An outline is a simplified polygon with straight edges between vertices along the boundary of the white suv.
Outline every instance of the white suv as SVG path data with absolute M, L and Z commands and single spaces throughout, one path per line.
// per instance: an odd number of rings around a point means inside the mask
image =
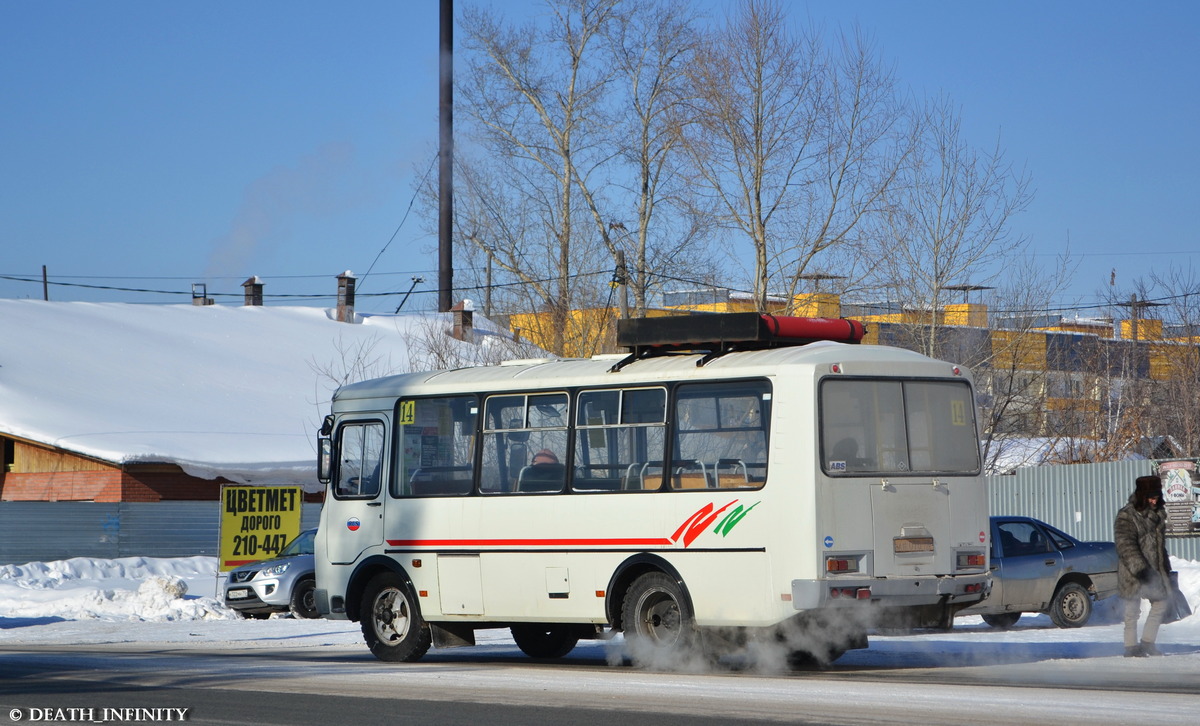
M 302 532 L 285 547 L 276 558 L 242 566 L 229 571 L 225 584 L 224 601 L 227 606 L 238 611 L 245 617 L 267 618 L 273 612 L 290 612 L 297 618 L 319 618 L 315 603 L 315 566 L 313 554 L 316 529 L 309 529 Z

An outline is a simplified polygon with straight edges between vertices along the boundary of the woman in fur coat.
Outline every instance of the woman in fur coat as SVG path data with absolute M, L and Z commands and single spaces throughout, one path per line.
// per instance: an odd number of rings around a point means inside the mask
M 1136 478 L 1136 487 L 1127 504 L 1119 510 L 1114 523 L 1114 539 L 1118 556 L 1118 591 L 1124 602 L 1124 644 L 1126 657 L 1142 657 L 1162 654 L 1155 645 L 1158 630 L 1168 607 L 1171 593 L 1170 580 L 1170 561 L 1165 545 L 1166 512 L 1163 504 L 1161 479 L 1157 476 L 1144 476 Z M 1137 631 L 1142 599 L 1149 599 L 1151 607 L 1139 642 Z

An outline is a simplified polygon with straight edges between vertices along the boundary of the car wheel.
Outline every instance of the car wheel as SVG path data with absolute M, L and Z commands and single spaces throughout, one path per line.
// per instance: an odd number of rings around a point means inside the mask
M 512 626 L 510 630 L 515 643 L 525 654 L 532 658 L 562 658 L 574 649 L 579 639 L 574 626 L 556 625 L 522 624 Z
M 676 580 L 661 572 L 649 572 L 637 578 L 625 595 L 622 610 L 622 622 L 625 640 L 635 665 L 666 665 L 676 657 L 692 655 L 698 641 L 689 604 Z
M 316 607 L 315 596 L 315 579 L 303 579 L 293 589 L 289 607 L 291 614 L 296 618 L 315 619 L 320 615 Z
M 1080 584 L 1073 582 L 1069 582 L 1061 585 L 1052 599 L 1048 614 L 1055 625 L 1061 628 L 1071 628 L 1080 627 L 1087 623 L 1092 612 L 1092 602 L 1088 591 Z
M 1014 626 L 1021 617 L 1021 612 L 1004 612 L 1006 613 L 984 614 L 981 616 L 984 622 L 991 627 L 999 629 L 1006 630 Z
M 431 645 L 431 631 L 421 616 L 417 602 L 411 587 L 405 579 L 392 572 L 384 572 L 372 578 L 364 591 L 360 611 L 361 628 L 367 645 L 378 659 L 391 662 L 411 662 L 419 660 L 428 650 Z

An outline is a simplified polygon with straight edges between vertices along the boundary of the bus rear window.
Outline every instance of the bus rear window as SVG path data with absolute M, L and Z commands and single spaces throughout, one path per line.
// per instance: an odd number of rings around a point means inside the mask
M 974 474 L 979 472 L 979 449 L 971 390 L 966 381 L 887 380 L 834 378 L 823 381 L 821 388 L 821 449 L 823 470 L 833 476 L 884 474 Z

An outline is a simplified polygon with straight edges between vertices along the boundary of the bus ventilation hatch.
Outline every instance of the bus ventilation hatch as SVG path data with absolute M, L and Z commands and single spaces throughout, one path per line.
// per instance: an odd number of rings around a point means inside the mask
M 786 317 L 755 313 L 712 313 L 618 320 L 617 343 L 628 348 L 630 354 L 612 367 L 613 372 L 639 359 L 679 352 L 707 352 L 697 363 L 699 367 L 719 356 L 729 352 L 802 345 L 818 341 L 834 341 L 859 344 L 865 334 L 865 325 L 860 321 L 842 318 L 818 318 Z

